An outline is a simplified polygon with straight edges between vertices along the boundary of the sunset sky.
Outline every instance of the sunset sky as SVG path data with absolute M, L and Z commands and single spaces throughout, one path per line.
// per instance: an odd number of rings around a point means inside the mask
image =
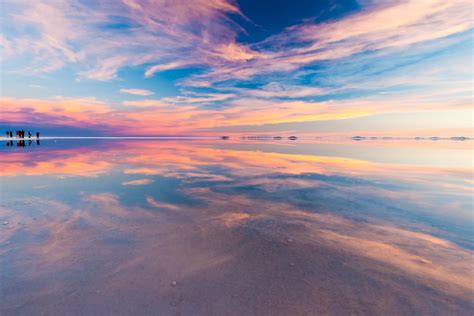
M 473 8 L 470 0 L 376 0 L 274 1 L 190 0 L 54 1 L 2 0 L 0 4 L 0 62 L 1 78 L 0 127 L 21 127 L 38 129 L 49 135 L 205 135 L 264 133 L 315 135 L 356 134 L 418 136 L 472 136 L 473 114 L 472 102 L 473 72 Z

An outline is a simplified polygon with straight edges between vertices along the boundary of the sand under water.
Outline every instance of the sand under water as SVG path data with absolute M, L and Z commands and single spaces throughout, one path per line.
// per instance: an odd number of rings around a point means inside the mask
M 1 146 L 0 161 L 0 315 L 330 315 L 404 315 L 419 314 L 442 315 L 470 315 L 473 311 L 473 285 L 472 148 L 468 142 L 347 142 L 313 141 L 119 140 L 96 139 L 69 141 L 59 139 L 21 148 Z

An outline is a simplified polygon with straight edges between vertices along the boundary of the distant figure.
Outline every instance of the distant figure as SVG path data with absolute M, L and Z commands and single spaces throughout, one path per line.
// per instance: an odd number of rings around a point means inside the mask
M 13 136 L 13 132 L 11 131 L 8 133 L 10 134 L 10 138 L 14 137 Z
M 9 135 L 9 131 L 6 131 L 6 136 L 8 139 Z
M 31 138 L 32 135 L 31 131 L 28 131 L 28 138 Z
M 39 138 L 40 136 L 40 132 L 36 132 L 36 138 Z

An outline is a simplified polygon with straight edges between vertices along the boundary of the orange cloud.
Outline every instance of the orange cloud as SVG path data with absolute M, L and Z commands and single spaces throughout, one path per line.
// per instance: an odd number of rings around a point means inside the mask
M 40 124 L 60 124 L 88 128 L 106 128 L 110 133 L 134 135 L 149 135 L 166 134 L 170 135 L 216 133 L 212 130 L 218 127 L 232 126 L 255 125 L 347 119 L 386 113 L 397 113 L 443 111 L 470 109 L 470 103 L 458 99 L 433 101 L 428 98 L 423 99 L 418 95 L 408 95 L 389 100 L 379 97 L 372 97 L 347 101 L 325 101 L 321 102 L 301 101 L 265 100 L 257 98 L 236 98 L 236 94 L 199 94 L 170 98 L 124 101 L 122 104 L 135 109 L 115 109 L 110 105 L 95 99 L 67 99 L 49 100 L 1 98 L 2 107 L 0 111 L 3 119 L 8 122 L 36 122 Z M 226 102 L 229 106 L 221 108 L 212 108 L 203 106 L 211 102 Z M 308 93 L 303 90 L 294 93 Z

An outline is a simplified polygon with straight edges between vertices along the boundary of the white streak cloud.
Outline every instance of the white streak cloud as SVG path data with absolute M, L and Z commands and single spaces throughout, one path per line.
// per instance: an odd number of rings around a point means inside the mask
M 154 94 L 153 92 L 148 90 L 142 89 L 120 89 L 120 92 L 123 93 L 135 95 L 142 96 L 149 96 Z

